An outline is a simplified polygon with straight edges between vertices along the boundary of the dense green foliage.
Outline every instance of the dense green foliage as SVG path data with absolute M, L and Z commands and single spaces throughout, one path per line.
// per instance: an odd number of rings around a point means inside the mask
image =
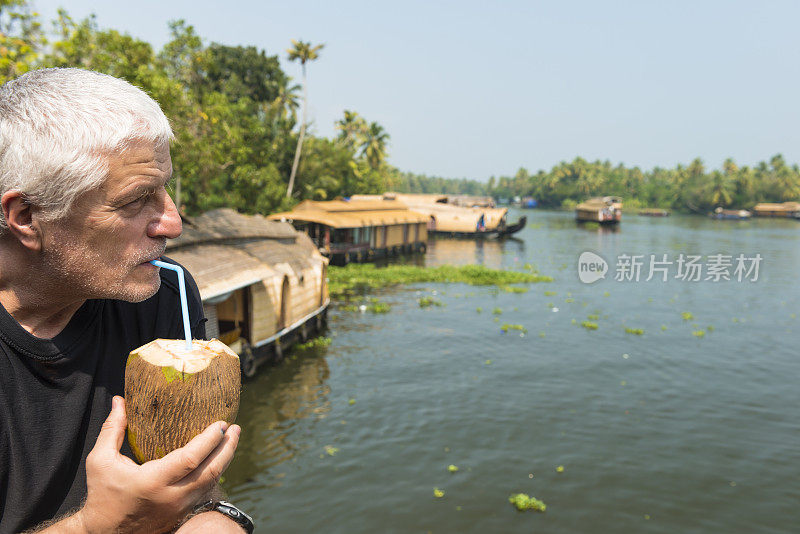
M 174 195 L 183 212 L 190 215 L 225 205 L 245 213 L 267 213 L 288 208 L 305 198 L 321 200 L 361 193 L 379 193 L 386 189 L 391 174 L 397 172 L 386 163 L 388 134 L 374 121 L 348 141 L 332 140 L 306 133 L 292 195 L 286 199 L 288 186 L 302 125 L 297 116 L 301 89 L 281 68 L 278 57 L 252 47 L 206 44 L 185 21 L 170 22 L 171 40 L 157 53 L 149 43 L 114 30 L 100 28 L 93 16 L 77 22 L 61 9 L 50 39 L 44 38 L 39 14 L 32 12 L 26 0 L 0 0 L 0 84 L 37 67 L 79 67 L 103 72 L 126 79 L 155 98 L 171 121 L 177 138 L 172 150 L 175 178 Z M 321 45 L 309 49 L 316 54 Z
M 701 159 L 696 159 L 687 166 L 679 165 L 673 169 L 658 168 L 645 172 L 636 167 L 628 168 L 605 161 L 589 162 L 581 158 L 558 164 L 548 172 L 540 171 L 534 176 L 522 167 L 514 177 L 491 178 L 488 185 L 488 192 L 497 197 L 533 196 L 545 207 L 570 207 L 587 197 L 603 195 L 617 195 L 623 197 L 626 206 L 671 208 L 685 211 L 704 212 L 719 206 L 742 208 L 749 208 L 759 202 L 800 201 L 800 168 L 796 165 L 788 165 L 781 155 L 776 155 L 767 162 L 760 162 L 755 167 L 739 166 L 730 158 L 725 161 L 721 170 L 707 170 Z

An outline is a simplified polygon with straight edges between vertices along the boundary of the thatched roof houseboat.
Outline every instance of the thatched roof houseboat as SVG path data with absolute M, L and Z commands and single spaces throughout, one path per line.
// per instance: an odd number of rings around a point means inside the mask
M 427 220 L 427 228 L 430 233 L 465 236 L 489 236 L 508 235 L 516 232 L 523 228 L 526 222 L 526 217 L 521 218 L 516 224 L 507 225 L 506 217 L 508 212 L 508 208 L 468 207 L 451 204 L 448 195 L 410 194 L 388 192 L 381 195 L 354 195 L 353 200 L 393 202 L 398 201 L 408 206 L 408 208 L 425 216 Z
M 752 209 L 755 216 L 762 217 L 770 217 L 791 218 L 800 219 L 800 202 L 785 202 L 783 203 L 759 203 Z
M 208 337 L 217 337 L 240 354 L 244 375 L 252 376 L 260 362 L 272 359 L 280 359 L 286 346 L 296 337 L 305 340 L 313 330 L 321 328 L 329 302 L 326 279 L 328 260 L 322 256 L 308 237 L 285 223 L 271 221 L 259 215 L 246 216 L 229 209 L 219 209 L 185 220 L 183 235 L 167 243 L 167 255 L 185 266 L 197 282 L 208 322 L 206 328 Z
M 396 201 L 370 200 L 351 200 L 315 201 L 307 200 L 302 202 L 290 212 L 277 213 L 269 216 L 270 220 L 291 222 L 296 229 L 306 233 L 321 252 L 330 258 L 332 263 L 341 264 L 400 253 L 423 252 L 427 249 L 427 217 L 410 210 L 404 203 Z
M 622 201 L 619 197 L 611 196 L 599 197 L 591 198 L 581 203 L 576 206 L 576 220 L 579 222 L 593 222 L 601 224 L 616 224 L 621 221 L 622 211 Z

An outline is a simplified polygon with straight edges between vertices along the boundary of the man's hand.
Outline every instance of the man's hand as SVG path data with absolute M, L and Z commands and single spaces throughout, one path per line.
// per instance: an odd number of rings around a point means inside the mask
M 114 396 L 111 414 L 103 425 L 95 446 L 86 459 L 87 485 L 87 499 L 83 508 L 75 515 L 87 533 L 121 532 L 128 533 L 157 533 L 171 530 L 203 499 L 217 482 L 233 458 L 241 430 L 237 425 L 228 426 L 225 422 L 215 422 L 184 446 L 159 459 L 139 465 L 119 452 L 122 445 L 127 424 L 123 398 Z

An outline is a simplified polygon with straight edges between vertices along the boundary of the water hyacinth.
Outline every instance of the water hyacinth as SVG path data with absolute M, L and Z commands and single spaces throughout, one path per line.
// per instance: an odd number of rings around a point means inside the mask
M 525 511 L 529 510 L 541 512 L 546 512 L 546 504 L 540 500 L 522 493 L 517 494 L 514 494 L 509 497 L 509 502 L 519 511 Z
M 448 265 L 431 268 L 408 265 L 391 265 L 381 268 L 369 263 L 352 263 L 343 267 L 329 266 L 329 290 L 332 297 L 347 295 L 357 288 L 369 289 L 401 284 L 433 282 L 444 283 L 462 283 L 477 285 L 507 286 L 511 284 L 546 282 L 552 281 L 552 277 L 541 275 L 534 271 L 525 272 L 493 269 L 479 265 L 452 266 Z
M 417 300 L 420 308 L 426 308 L 432 306 L 436 306 L 440 307 L 444 305 L 441 301 L 428 296 L 424 296 Z
M 332 339 L 328 337 L 320 336 L 303 343 L 297 345 L 296 348 L 300 350 L 304 350 L 320 348 L 326 347 L 330 345 L 332 341 Z

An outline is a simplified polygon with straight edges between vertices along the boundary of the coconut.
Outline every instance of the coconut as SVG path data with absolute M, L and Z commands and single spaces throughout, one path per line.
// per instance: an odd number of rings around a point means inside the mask
M 133 452 L 140 463 L 159 458 L 175 449 L 183 446 L 215 421 L 223 420 L 232 425 L 238 413 L 241 384 L 239 355 L 215 338 L 210 341 L 194 340 L 192 348 L 187 350 L 185 340 L 156 339 L 131 352 L 127 360 L 125 378 L 125 394 L 128 428 L 128 440 Z

